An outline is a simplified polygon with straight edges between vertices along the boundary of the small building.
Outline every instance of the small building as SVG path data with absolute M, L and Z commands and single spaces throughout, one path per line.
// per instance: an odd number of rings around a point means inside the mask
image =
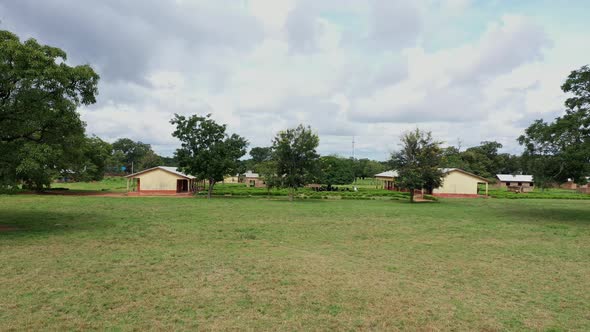
M 224 177 L 223 183 L 226 184 L 236 184 L 240 183 L 240 179 L 239 175 L 231 175 Z
M 396 190 L 395 183 L 396 179 L 398 176 L 398 172 L 394 170 L 390 170 L 374 175 L 374 179 L 381 181 L 383 184 L 383 189 L 388 190 Z
M 244 183 L 249 187 L 254 187 L 261 188 L 266 187 L 264 180 L 260 177 L 258 173 L 254 173 L 251 171 L 247 171 L 243 176 L 243 183 Z
M 523 175 L 501 174 L 496 175 L 499 181 L 499 186 L 507 188 L 509 191 L 520 192 L 529 192 L 533 191 L 534 187 L 533 175 Z
M 485 184 L 485 195 L 488 195 L 489 182 L 487 179 L 469 172 L 456 168 L 443 168 L 442 171 L 444 175 L 442 186 L 433 190 L 432 194 L 435 196 L 444 197 L 479 197 L 479 184 Z
M 442 186 L 433 190 L 431 194 L 435 196 L 444 197 L 479 197 L 479 184 L 485 184 L 485 194 L 487 197 L 489 182 L 487 179 L 471 173 L 457 168 L 444 168 L 440 170 L 444 173 Z M 398 172 L 394 170 L 390 170 L 375 175 L 375 178 L 383 182 L 383 189 L 399 191 L 407 191 L 407 189 L 399 187 L 396 183 Z
M 559 187 L 564 189 L 577 190 L 580 192 L 585 193 L 590 193 L 590 177 L 586 177 L 586 184 L 580 184 L 576 183 L 573 179 L 568 179 L 568 181 L 560 185 Z
M 194 192 L 196 188 L 196 177 L 182 173 L 175 167 L 158 166 L 148 169 L 126 176 L 127 180 L 127 190 L 137 194 L 173 194 Z

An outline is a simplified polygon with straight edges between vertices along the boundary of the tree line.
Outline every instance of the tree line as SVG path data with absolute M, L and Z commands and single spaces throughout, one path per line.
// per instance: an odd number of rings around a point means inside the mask
M 81 180 L 99 180 L 105 174 L 124 174 L 163 164 L 175 166 L 210 183 L 210 195 L 215 184 L 228 175 L 242 173 L 249 169 L 261 173 L 269 187 L 289 187 L 292 197 L 297 189 L 309 183 L 322 183 L 330 186 L 350 183 L 356 178 L 370 177 L 391 167 L 400 171 L 400 181 L 408 187 L 427 188 L 439 185 L 441 167 L 457 167 L 489 179 L 498 173 L 532 173 L 538 186 L 571 179 L 581 184 L 585 183 L 590 172 L 590 68 L 586 66 L 572 72 L 562 86 L 562 90 L 571 96 L 565 101 L 565 114 L 551 122 L 538 120 L 531 124 L 518 139 L 525 151 L 519 156 L 499 152 L 503 145 L 497 142 L 485 142 L 461 151 L 461 147 L 444 147 L 428 133 L 417 130 L 405 134 L 401 139 L 401 147 L 386 163 L 365 159 L 353 159 L 336 156 L 320 156 L 317 152 L 319 137 L 311 128 L 302 125 L 279 132 L 267 147 L 254 147 L 250 152 L 250 158 L 245 158 L 249 141 L 239 135 L 227 132 L 226 125 L 216 123 L 209 115 L 176 116 L 170 121 L 176 127 L 173 136 L 179 139 L 181 145 L 172 158 L 157 155 L 149 144 L 122 137 L 111 144 L 95 136 L 86 136 L 85 124 L 80 118 L 77 107 L 95 104 L 98 93 L 99 76 L 89 65 L 69 66 L 65 52 L 59 48 L 39 44 L 34 38 L 23 41 L 10 31 L 0 31 L 0 186 L 9 187 L 20 183 L 24 186 L 39 189 L 49 186 L 52 180 L 62 175 Z

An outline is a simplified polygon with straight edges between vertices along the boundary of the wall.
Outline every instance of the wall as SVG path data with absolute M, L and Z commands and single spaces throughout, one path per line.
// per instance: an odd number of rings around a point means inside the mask
M 251 181 L 254 181 L 254 185 L 253 187 L 257 187 L 259 188 L 266 187 L 265 183 L 264 183 L 263 179 L 259 178 L 251 178 L 247 177 L 244 179 L 244 183 L 249 187 L 252 187 L 251 183 Z
M 156 169 L 146 173 L 141 174 L 135 177 L 140 179 L 140 187 L 141 191 L 160 190 L 172 191 L 176 192 L 177 186 L 177 179 L 184 179 L 184 178 L 162 170 L 160 169 Z
M 478 183 L 483 181 L 479 179 L 457 171 L 452 171 L 444 177 L 443 185 L 438 188 L 433 190 L 433 194 L 454 194 L 473 195 L 477 195 Z

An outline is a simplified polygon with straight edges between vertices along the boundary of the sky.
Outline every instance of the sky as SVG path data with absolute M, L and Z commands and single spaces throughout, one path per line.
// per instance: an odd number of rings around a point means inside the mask
M 563 113 L 565 97 L 559 88 L 571 71 L 590 63 L 590 21 L 585 16 L 590 10 L 588 0 L 575 1 L 521 0 L 517 1 L 435 0 L 413 1 L 389 0 L 101 0 L 0 0 L 0 29 L 13 31 L 23 40 L 31 38 L 67 51 L 69 65 L 90 64 L 101 76 L 97 104 L 80 108 L 81 117 L 87 124 L 87 131 L 110 142 L 125 137 L 151 144 L 157 153 L 171 156 L 180 143 L 170 135 L 174 129 L 169 122 L 174 114 L 211 114 L 216 121 L 227 124 L 228 131 L 246 137 L 251 147 L 268 146 L 278 131 L 301 124 L 308 125 L 320 136 L 319 153 L 351 156 L 353 136 L 355 141 L 355 157 L 385 160 L 398 148 L 400 135 L 415 128 L 431 131 L 436 139 L 464 148 L 492 140 L 503 143 L 505 152 L 520 153 L 516 139 L 534 119 L 550 120 Z

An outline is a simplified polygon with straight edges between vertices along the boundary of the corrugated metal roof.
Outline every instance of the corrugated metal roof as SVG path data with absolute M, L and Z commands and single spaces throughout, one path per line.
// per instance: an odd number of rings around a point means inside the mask
M 157 166 L 152 168 L 128 175 L 125 177 L 133 177 L 138 175 L 144 173 L 157 169 L 161 169 L 168 172 L 190 179 L 194 179 L 197 178 L 191 175 L 188 175 L 181 172 L 175 167 L 161 166 Z
M 375 177 L 398 177 L 398 172 L 395 170 L 389 170 L 375 175 Z
M 247 178 L 258 178 L 259 176 L 259 174 L 257 173 L 253 173 L 252 171 L 248 171 L 243 175 Z
M 534 182 L 533 180 L 533 176 L 531 175 L 522 175 L 502 174 L 498 174 L 496 175 L 499 180 L 503 182 Z
M 162 166 L 158 166 L 158 168 L 160 168 L 170 172 L 181 176 L 186 177 L 190 179 L 195 179 L 195 177 L 194 176 L 185 174 L 181 172 L 175 167 Z

